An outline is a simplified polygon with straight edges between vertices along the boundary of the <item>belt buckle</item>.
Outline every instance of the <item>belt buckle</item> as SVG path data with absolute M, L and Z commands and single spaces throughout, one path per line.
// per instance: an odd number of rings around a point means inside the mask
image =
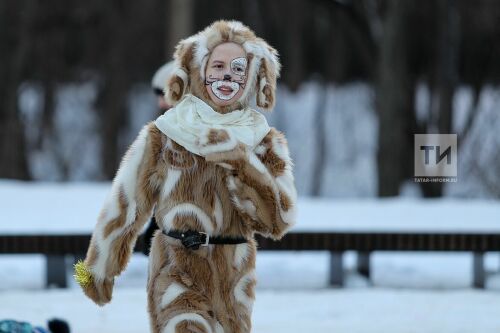
M 209 244 L 209 238 L 210 238 L 208 234 L 204 232 L 199 232 L 200 235 L 205 235 L 205 242 L 202 244 L 199 245 L 203 246 L 208 246 Z

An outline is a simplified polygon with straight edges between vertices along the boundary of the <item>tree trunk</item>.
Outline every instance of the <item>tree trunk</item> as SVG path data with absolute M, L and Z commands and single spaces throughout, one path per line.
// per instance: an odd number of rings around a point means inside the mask
M 1 13 L 0 22 L 0 30 L 3 30 L 0 37 L 8 42 L 15 40 L 14 47 L 3 48 L 1 57 L 3 74 L 0 83 L 0 172 L 0 178 L 9 178 L 25 180 L 30 179 L 27 161 L 24 128 L 18 108 L 18 91 L 28 59 L 28 52 L 31 45 L 29 35 L 32 18 L 36 11 L 35 6 L 25 2 L 4 2 L 0 8 Z M 13 28 L 10 23 L 15 27 L 17 22 L 17 29 Z
M 453 107 L 453 96 L 458 79 L 456 54 L 458 53 L 458 39 L 459 33 L 457 8 L 453 0 L 438 0 L 438 27 L 436 67 L 435 87 L 433 96 L 436 116 L 437 114 L 437 128 L 439 134 L 447 134 L 452 133 Z M 441 197 L 443 194 L 443 183 L 437 182 L 433 183 L 420 183 L 424 197 Z
M 408 129 L 413 108 L 413 84 L 411 76 L 406 44 L 407 35 L 405 31 L 405 24 L 408 13 L 408 3 L 396 0 L 388 1 L 388 10 L 383 25 L 384 33 L 381 40 L 379 56 L 378 75 L 376 79 L 376 107 L 379 117 L 378 151 L 377 155 L 378 173 L 378 196 L 395 196 L 399 194 L 400 185 L 405 178 L 409 159 L 413 153 L 413 138 Z
M 166 45 L 167 61 L 171 59 L 176 45 L 177 45 L 180 40 L 189 37 L 194 32 L 193 11 L 193 0 L 169 0 L 168 11 L 167 18 L 168 16 L 166 27 L 168 36 Z

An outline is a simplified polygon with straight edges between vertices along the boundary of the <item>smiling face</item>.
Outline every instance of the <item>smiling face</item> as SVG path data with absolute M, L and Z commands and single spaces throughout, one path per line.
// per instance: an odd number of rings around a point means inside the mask
M 235 43 L 229 42 L 220 44 L 214 48 L 207 62 L 205 76 L 206 78 L 205 83 L 206 89 L 212 101 L 218 106 L 227 106 L 232 104 L 237 101 L 242 95 L 245 87 L 247 76 L 247 60 L 245 51 L 241 46 Z

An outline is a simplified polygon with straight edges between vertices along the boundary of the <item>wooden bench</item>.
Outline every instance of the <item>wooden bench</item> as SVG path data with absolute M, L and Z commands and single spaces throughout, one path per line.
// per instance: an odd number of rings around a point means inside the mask
M 342 258 L 345 251 L 358 251 L 358 271 L 366 277 L 370 278 L 370 254 L 376 251 L 428 251 L 469 252 L 473 254 L 473 286 L 477 288 L 484 288 L 486 276 L 484 265 L 484 253 L 489 252 L 500 252 L 500 233 L 477 233 L 407 232 L 293 232 L 286 235 L 282 240 L 277 242 L 261 237 L 257 237 L 259 250 L 282 251 L 327 251 L 331 253 L 329 280 L 330 286 L 343 286 L 343 267 Z M 67 287 L 66 274 L 67 270 L 66 257 L 80 258 L 84 256 L 90 240 L 90 235 L 0 235 L 0 254 L 41 254 L 47 257 L 47 286 Z M 134 251 L 143 251 L 143 241 L 140 236 Z

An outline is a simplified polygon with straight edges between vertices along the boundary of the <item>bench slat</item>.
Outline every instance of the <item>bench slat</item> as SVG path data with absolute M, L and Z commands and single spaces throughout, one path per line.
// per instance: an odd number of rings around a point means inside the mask
M 462 251 L 477 252 L 500 251 L 500 234 L 466 234 L 458 233 L 454 234 L 432 233 L 352 233 L 295 232 L 287 234 L 281 241 L 275 241 L 256 235 L 259 250 L 273 250 L 322 251 L 339 252 L 352 250 L 364 252 L 381 251 Z M 77 254 L 86 253 L 90 239 L 90 235 L 0 235 L 0 254 L 31 254 L 36 253 L 50 255 Z M 142 237 L 139 237 L 134 251 L 142 251 L 144 244 Z

